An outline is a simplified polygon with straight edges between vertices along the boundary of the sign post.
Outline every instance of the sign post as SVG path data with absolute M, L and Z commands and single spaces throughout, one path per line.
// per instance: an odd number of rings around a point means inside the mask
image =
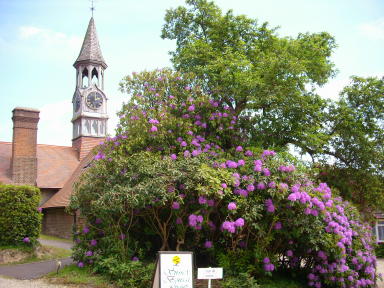
M 222 279 L 223 277 L 223 268 L 213 268 L 209 267 L 211 268 L 198 268 L 198 279 L 208 279 L 208 288 L 211 288 L 211 280 L 214 279 Z
M 155 273 L 153 280 L 152 288 L 193 288 L 193 252 L 173 251 L 159 251 L 158 256 Z

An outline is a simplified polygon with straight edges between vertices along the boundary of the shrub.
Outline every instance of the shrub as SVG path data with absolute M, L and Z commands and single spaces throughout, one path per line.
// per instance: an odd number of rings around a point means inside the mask
M 0 245 L 20 245 L 24 244 L 29 245 L 35 245 L 40 232 L 42 215 L 38 210 L 38 207 L 40 199 L 40 191 L 38 188 L 31 186 L 17 186 L 0 184 Z
M 240 288 L 260 288 L 256 281 L 253 277 L 246 273 L 239 273 L 237 277 L 226 277 L 221 283 L 221 287 L 224 288 L 231 288 L 235 287 Z
M 119 261 L 117 257 L 107 257 L 109 258 L 104 258 L 94 264 L 94 272 L 103 274 L 108 276 L 112 280 L 120 287 L 129 288 L 145 288 L 150 287 L 153 275 L 154 269 L 154 264 L 144 264 L 140 261 L 127 261 L 123 262 Z
M 213 100 L 199 89 L 204 84 L 186 75 L 181 75 L 168 70 L 160 70 L 152 72 L 144 72 L 127 78 L 125 89 L 133 94 L 131 100 L 122 108 L 117 135 L 101 144 L 90 167 L 77 184 L 71 204 L 72 209 L 79 208 L 88 221 L 87 227 L 76 235 L 75 260 L 92 265 L 111 256 L 116 257 L 124 264 L 134 257 L 153 260 L 157 250 L 184 250 L 195 251 L 197 266 L 213 266 L 220 264 L 230 276 L 236 277 L 242 273 L 247 273 L 245 277 L 270 277 L 275 270 L 307 273 L 308 285 L 316 287 L 328 286 L 337 287 L 374 287 L 376 260 L 372 253 L 372 241 L 369 227 L 360 223 L 359 213 L 351 205 L 335 195 L 325 183 L 313 183 L 305 167 L 288 154 L 247 146 L 249 135 L 244 134 L 238 123 L 235 109 Z

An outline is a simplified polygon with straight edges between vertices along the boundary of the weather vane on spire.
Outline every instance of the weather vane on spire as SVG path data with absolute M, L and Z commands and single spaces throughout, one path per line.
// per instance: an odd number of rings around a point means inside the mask
M 92 18 L 93 18 L 93 14 L 95 9 L 94 4 L 94 0 L 90 0 L 91 2 L 91 8 L 90 9 L 92 14 Z

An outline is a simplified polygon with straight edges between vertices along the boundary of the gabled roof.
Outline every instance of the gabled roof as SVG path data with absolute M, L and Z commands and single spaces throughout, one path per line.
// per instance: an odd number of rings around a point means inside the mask
M 63 187 L 79 164 L 77 152 L 73 147 L 38 144 L 37 147 L 37 175 L 36 184 L 38 188 L 44 188 L 59 189 Z M 12 142 L 0 142 L 0 182 L 7 184 L 12 184 L 12 181 L 10 167 L 12 155 Z
M 93 17 L 92 17 L 89 22 L 87 30 L 81 49 L 80 53 L 77 59 L 74 64 L 75 68 L 78 64 L 85 63 L 93 63 L 102 65 L 105 69 L 107 66 L 101 52 L 98 39 L 95 25 Z
M 90 164 L 94 158 L 94 153 L 91 151 L 80 163 L 75 170 L 72 175 L 67 181 L 62 189 L 61 189 L 40 207 L 43 208 L 66 207 L 69 205 L 71 195 L 73 192 L 73 186 L 85 170 Z

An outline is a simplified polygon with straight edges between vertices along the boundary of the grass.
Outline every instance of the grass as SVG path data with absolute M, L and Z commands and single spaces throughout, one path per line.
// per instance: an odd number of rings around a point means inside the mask
M 306 283 L 305 279 L 293 279 L 291 276 L 283 274 L 273 274 L 273 278 L 267 279 L 260 281 L 260 286 L 263 288 L 306 288 L 308 287 Z
M 44 277 L 49 282 L 54 284 L 77 285 L 83 287 L 83 285 L 87 287 L 98 288 L 111 288 L 116 287 L 109 283 L 107 279 L 99 275 L 95 275 L 91 273 L 88 269 L 84 268 L 79 268 L 75 265 L 69 265 L 60 270 L 57 275 L 55 271 L 48 274 Z
M 64 242 L 68 243 L 72 243 L 72 240 L 68 239 L 62 238 L 57 237 L 43 234 L 40 234 L 39 238 L 45 240 L 50 240 Z
M 42 261 L 56 259 L 66 258 L 71 256 L 71 250 L 60 248 L 49 246 L 41 246 L 38 251 L 39 252 L 34 251 L 31 247 L 21 246 L 0 246 L 0 254 L 2 250 L 16 250 L 16 252 L 26 253 L 30 255 L 23 259 L 22 260 L 4 264 L 0 264 L 0 266 L 4 265 L 15 264 L 21 264 Z

